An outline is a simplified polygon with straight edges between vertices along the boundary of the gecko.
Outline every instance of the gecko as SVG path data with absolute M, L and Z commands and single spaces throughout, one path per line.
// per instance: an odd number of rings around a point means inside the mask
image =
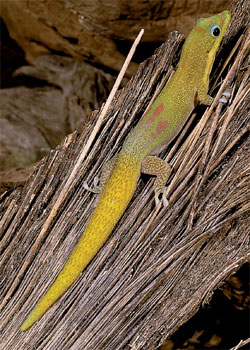
M 231 16 L 230 11 L 226 10 L 220 13 L 207 18 L 199 18 L 184 43 L 177 69 L 150 107 L 131 131 L 126 139 L 119 153 L 106 163 L 101 175 L 99 185 L 94 181 L 94 188 L 89 188 L 85 182 L 84 187 L 96 193 L 100 193 L 99 201 L 80 239 L 65 265 L 54 282 L 21 326 L 21 330 L 25 331 L 41 318 L 48 309 L 75 281 L 106 241 L 127 207 L 134 194 L 141 172 L 155 176 L 154 190 L 156 206 L 161 202 L 158 196 L 162 196 L 163 205 L 168 206 L 168 201 L 165 194 L 167 181 L 171 172 L 169 164 L 157 156 L 173 139 L 177 135 L 198 102 L 207 106 L 211 105 L 213 98 L 208 94 L 209 82 L 209 77 L 219 45 L 230 22 Z

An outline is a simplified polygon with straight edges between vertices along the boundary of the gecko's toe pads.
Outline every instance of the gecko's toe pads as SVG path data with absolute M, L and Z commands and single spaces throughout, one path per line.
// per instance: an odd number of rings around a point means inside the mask
M 229 92 L 225 92 L 227 91 L 223 92 L 219 100 L 219 102 L 224 103 L 224 104 L 228 103 L 229 97 L 230 99 L 231 93 Z
M 162 187 L 156 190 L 155 193 L 155 202 L 156 206 L 158 206 L 160 202 L 159 196 L 160 196 L 161 193 L 162 195 L 163 206 L 166 207 L 169 205 L 168 199 L 166 197 L 166 188 L 167 187 L 163 186 Z
M 99 181 L 98 177 L 95 177 L 94 180 L 94 186 L 93 188 L 89 187 L 86 181 L 83 182 L 83 187 L 87 190 L 94 193 L 100 193 L 100 187 L 97 185 Z

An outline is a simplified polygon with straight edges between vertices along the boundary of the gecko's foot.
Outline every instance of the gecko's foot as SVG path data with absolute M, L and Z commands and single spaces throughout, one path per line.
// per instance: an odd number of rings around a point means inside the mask
M 158 206 L 160 202 L 159 196 L 162 194 L 162 196 L 163 206 L 166 207 L 169 205 L 169 202 L 167 198 L 166 197 L 166 186 L 161 186 L 161 187 L 155 190 L 155 202 L 156 206 Z
M 228 103 L 229 97 L 230 99 L 231 93 L 229 92 L 225 92 L 227 91 L 223 92 L 221 98 L 220 96 L 219 102 L 224 103 L 224 104 Z
M 93 188 L 89 187 L 86 181 L 83 182 L 83 187 L 87 190 L 94 193 L 100 193 L 101 191 L 101 189 L 99 185 L 98 187 L 99 179 L 100 178 L 96 177 L 94 179 L 94 186 Z

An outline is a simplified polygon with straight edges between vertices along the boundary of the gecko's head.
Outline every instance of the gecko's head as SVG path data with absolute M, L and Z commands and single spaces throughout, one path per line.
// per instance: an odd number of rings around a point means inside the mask
M 194 35 L 206 51 L 208 55 L 214 56 L 218 48 L 228 26 L 230 22 L 231 16 L 229 11 L 225 10 L 225 11 L 210 17 L 206 18 L 202 18 L 198 19 L 193 29 L 190 34 L 192 38 Z
M 225 10 L 225 11 L 210 17 L 206 18 L 202 18 L 198 19 L 192 30 L 188 36 L 183 46 L 181 57 L 182 66 L 185 71 L 190 71 L 192 76 L 195 71 L 195 79 L 197 79 L 197 74 L 200 72 L 203 76 L 204 81 L 207 81 L 214 61 L 215 55 L 222 39 L 230 22 L 231 16 L 229 11 Z

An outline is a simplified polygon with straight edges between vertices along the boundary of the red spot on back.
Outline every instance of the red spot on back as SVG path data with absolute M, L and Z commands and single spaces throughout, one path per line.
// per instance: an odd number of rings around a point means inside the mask
M 154 139 L 161 133 L 165 131 L 167 127 L 168 123 L 168 121 L 166 120 L 160 120 L 157 125 L 156 130 L 156 131 L 149 136 L 153 139 Z
M 157 130 L 156 128 L 157 133 L 161 133 L 165 131 L 167 127 L 168 123 L 168 120 L 161 120 L 157 125 Z
M 155 118 L 161 114 L 163 112 L 164 108 L 164 104 L 162 103 L 160 103 L 155 109 L 153 114 L 154 118 Z
M 146 121 L 144 129 L 146 131 L 150 130 L 149 129 L 149 125 L 154 122 L 157 117 L 163 112 L 164 108 L 164 104 L 162 103 L 160 103 L 155 109 L 152 116 Z

